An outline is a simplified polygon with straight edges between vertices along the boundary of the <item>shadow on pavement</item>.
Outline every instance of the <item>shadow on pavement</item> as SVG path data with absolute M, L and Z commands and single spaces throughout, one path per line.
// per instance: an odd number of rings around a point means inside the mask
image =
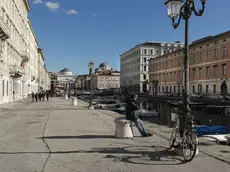
M 89 154 L 95 153 L 98 154 L 104 154 L 106 155 L 102 158 L 109 159 L 113 159 L 113 161 L 117 161 L 129 163 L 133 164 L 146 165 L 174 165 L 185 164 L 185 161 L 181 160 L 180 158 L 176 157 L 174 152 L 167 149 L 163 147 L 159 147 L 145 146 L 130 146 L 126 147 L 117 147 L 111 148 L 105 147 L 97 148 L 93 148 L 90 150 L 76 150 L 62 151 L 40 152 L 0 152 L 0 154 L 31 154 L 80 154 L 78 153 Z
M 114 138 L 114 136 L 108 135 L 81 135 L 77 136 L 52 136 L 40 137 L 37 139 L 101 139 Z

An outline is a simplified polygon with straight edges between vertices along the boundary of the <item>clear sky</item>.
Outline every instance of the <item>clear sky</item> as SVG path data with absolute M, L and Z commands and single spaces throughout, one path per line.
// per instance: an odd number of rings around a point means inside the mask
M 165 0 L 30 0 L 31 10 L 29 15 L 39 43 L 39 47 L 43 49 L 45 57 L 45 62 L 49 70 L 54 72 L 65 67 L 72 69 L 73 72 L 79 74 L 88 73 L 88 62 L 93 59 L 96 68 L 100 63 L 105 61 L 109 63 L 112 68 L 119 69 L 119 55 L 136 45 L 148 41 L 165 41 L 170 42 L 179 41 L 184 42 L 184 22 L 182 22 L 178 29 L 174 30 L 171 24 L 170 18 L 168 18 L 166 8 L 164 5 Z M 202 17 L 198 17 L 192 16 L 190 22 L 190 42 L 209 35 L 213 35 L 230 30 L 230 0 L 207 0 L 206 11 Z M 198 8 L 200 7 L 200 0 L 195 0 Z

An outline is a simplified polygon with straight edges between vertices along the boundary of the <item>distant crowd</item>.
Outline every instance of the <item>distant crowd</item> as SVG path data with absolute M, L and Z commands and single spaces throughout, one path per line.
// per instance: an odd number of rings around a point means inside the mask
M 44 101 L 45 100 L 45 96 L 48 102 L 50 94 L 49 91 L 41 91 L 36 93 L 32 92 L 31 97 L 32 95 L 32 101 L 36 101 L 37 103 L 38 99 L 40 101 Z

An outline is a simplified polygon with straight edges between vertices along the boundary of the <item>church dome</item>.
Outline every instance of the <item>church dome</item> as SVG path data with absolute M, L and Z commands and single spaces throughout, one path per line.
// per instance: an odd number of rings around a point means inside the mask
M 105 70 L 110 70 L 111 69 L 107 62 L 104 62 L 100 64 L 99 67 L 100 69 Z
M 66 68 L 62 69 L 59 73 L 59 74 L 64 75 L 69 75 L 67 76 L 72 75 L 72 71 L 69 69 Z

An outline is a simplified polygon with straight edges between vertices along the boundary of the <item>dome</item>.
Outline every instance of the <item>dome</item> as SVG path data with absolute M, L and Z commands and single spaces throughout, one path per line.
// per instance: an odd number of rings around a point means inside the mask
M 72 71 L 69 69 L 66 68 L 62 69 L 59 73 L 59 74 L 64 75 L 69 75 L 67 76 L 72 75 Z
M 105 70 L 110 70 L 110 67 L 107 62 L 104 62 L 100 64 L 99 67 L 100 69 Z
M 72 71 L 66 68 L 63 69 L 59 72 L 70 72 Z
M 95 71 L 95 73 L 100 73 L 101 71 L 101 69 L 100 68 L 96 68 Z

